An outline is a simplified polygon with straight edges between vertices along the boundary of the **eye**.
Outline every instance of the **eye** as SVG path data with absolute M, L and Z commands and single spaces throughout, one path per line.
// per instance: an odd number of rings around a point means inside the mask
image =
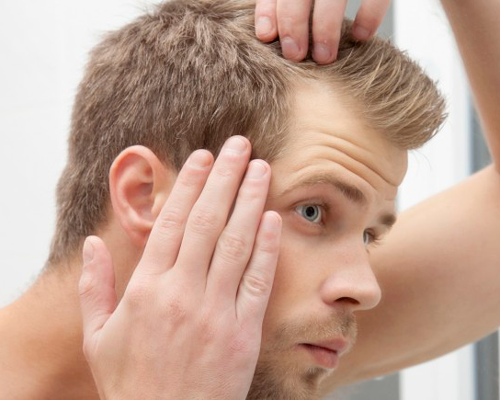
M 377 242 L 378 238 L 371 232 L 369 230 L 365 230 L 363 233 L 363 241 L 365 245 L 366 246 L 367 246 L 375 242 Z
M 296 207 L 296 211 L 304 218 L 310 222 L 315 223 L 320 223 L 322 219 L 322 211 L 321 206 L 317 205 L 304 205 Z

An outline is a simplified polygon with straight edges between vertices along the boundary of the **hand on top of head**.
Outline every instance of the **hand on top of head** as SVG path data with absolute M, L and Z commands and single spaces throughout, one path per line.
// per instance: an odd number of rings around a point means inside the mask
M 256 36 L 261 40 L 267 42 L 274 40 L 279 34 L 284 58 L 294 61 L 302 61 L 308 53 L 309 33 L 311 30 L 313 46 L 312 53 L 313 59 L 320 64 L 326 64 L 336 61 L 341 31 L 347 0 L 332 1 L 324 0 L 256 0 L 255 21 Z M 353 28 L 353 34 L 356 39 L 363 41 L 368 40 L 374 35 L 381 23 L 390 5 L 390 0 L 364 0 L 357 13 Z M 310 30 L 309 26 L 310 20 L 312 25 Z

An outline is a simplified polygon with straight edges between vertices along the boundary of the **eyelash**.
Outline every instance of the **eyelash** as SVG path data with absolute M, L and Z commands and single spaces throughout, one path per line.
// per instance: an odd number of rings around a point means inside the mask
M 372 248 L 375 247 L 380 244 L 381 240 L 381 239 L 380 235 L 379 235 L 374 232 L 370 230 L 366 230 L 365 232 L 370 235 L 371 239 L 367 245 L 370 245 Z
M 322 221 L 319 223 L 314 223 L 310 221 L 305 221 L 315 225 L 320 225 L 323 227 L 325 226 L 325 222 L 323 220 L 325 218 L 325 214 L 328 214 L 330 210 L 330 206 L 328 203 L 321 201 L 311 201 L 313 202 L 304 203 L 296 206 L 295 209 L 299 207 L 309 207 L 307 206 L 320 207 L 322 210 L 321 219 Z M 381 239 L 380 235 L 369 229 L 368 229 L 363 232 L 367 234 L 372 238 L 367 245 L 374 247 L 380 243 Z

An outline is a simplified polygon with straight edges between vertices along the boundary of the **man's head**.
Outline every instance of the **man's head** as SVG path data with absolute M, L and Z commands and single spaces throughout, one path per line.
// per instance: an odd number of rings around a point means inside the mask
M 253 3 L 239 0 L 186 0 L 168 2 L 111 35 L 94 49 L 74 105 L 68 163 L 58 186 L 58 223 L 48 263 L 49 270 L 77 258 L 85 236 L 96 233 L 106 237 L 114 258 L 120 294 L 139 257 L 157 213 L 168 195 L 177 172 L 192 151 L 202 147 L 216 153 L 228 137 L 237 134 L 248 136 L 253 146 L 253 157 L 266 159 L 272 166 L 273 176 L 267 208 L 278 211 L 283 219 L 282 248 L 274 287 L 265 321 L 262 352 L 249 398 L 312 397 L 320 378 L 330 371 L 318 365 L 303 344 L 318 343 L 331 338 L 348 338 L 352 345 L 355 335 L 354 312 L 376 306 L 381 293 L 368 263 L 367 247 L 393 223 L 394 199 L 406 169 L 406 150 L 420 146 L 432 136 L 442 122 L 443 102 L 432 83 L 408 57 L 378 38 L 368 43 L 357 43 L 349 36 L 349 23 L 345 23 L 337 62 L 323 67 L 309 61 L 297 65 L 280 57 L 279 42 L 264 45 L 253 36 Z
M 369 250 L 390 228 L 395 221 L 395 200 L 398 187 L 406 172 L 407 154 L 364 123 L 344 104 L 343 97 L 316 83 L 297 89 L 294 104 L 294 123 L 289 130 L 289 143 L 281 157 L 272 164 L 273 178 L 266 207 L 278 212 L 283 220 L 280 257 L 270 301 L 264 322 L 262 349 L 250 399 L 277 398 L 313 399 L 321 379 L 333 371 L 317 360 L 311 354 L 311 345 L 330 346 L 342 353 L 350 349 L 356 338 L 355 312 L 372 308 L 378 304 L 381 296 L 380 289 L 369 263 Z

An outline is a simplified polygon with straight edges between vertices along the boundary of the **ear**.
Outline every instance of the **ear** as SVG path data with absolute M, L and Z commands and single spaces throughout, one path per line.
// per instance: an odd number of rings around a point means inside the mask
M 131 241 L 138 247 L 144 247 L 155 220 L 168 196 L 176 179 L 177 173 L 173 168 L 166 167 L 151 150 L 143 146 L 136 145 L 127 148 L 120 153 L 111 166 L 109 174 L 110 198 L 115 217 Z

